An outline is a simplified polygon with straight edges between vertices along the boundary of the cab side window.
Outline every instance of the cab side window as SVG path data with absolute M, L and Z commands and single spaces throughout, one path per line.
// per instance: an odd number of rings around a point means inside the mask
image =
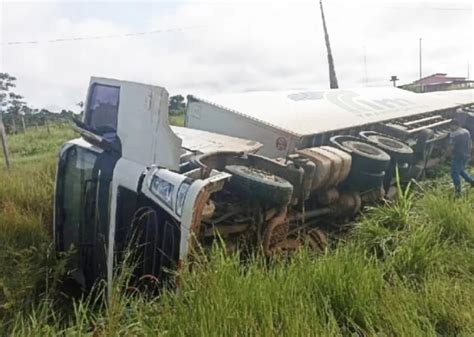
M 85 123 L 95 129 L 99 134 L 104 135 L 108 134 L 112 135 L 116 135 L 120 92 L 120 87 L 98 84 L 93 84 L 90 94 L 87 107 Z

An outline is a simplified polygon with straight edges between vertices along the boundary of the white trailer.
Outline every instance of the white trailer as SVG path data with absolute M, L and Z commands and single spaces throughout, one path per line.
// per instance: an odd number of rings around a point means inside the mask
M 442 130 L 448 123 L 452 112 L 460 106 L 474 103 L 474 89 L 419 94 L 392 87 L 382 88 L 367 88 L 348 90 L 343 89 L 319 91 L 315 90 L 302 91 L 252 92 L 233 94 L 212 95 L 205 99 L 189 95 L 185 124 L 187 127 L 256 140 L 264 145 L 259 153 L 273 158 L 286 156 L 297 148 L 304 148 L 328 144 L 330 136 L 340 134 L 356 135 L 363 130 L 373 130 L 386 131 L 387 126 L 393 135 L 408 140 L 424 129 Z M 411 123 L 404 127 L 402 123 Z

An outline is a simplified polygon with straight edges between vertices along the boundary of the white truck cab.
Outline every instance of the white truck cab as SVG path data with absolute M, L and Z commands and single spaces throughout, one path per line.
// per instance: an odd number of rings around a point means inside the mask
M 190 162 L 193 155 L 223 151 L 233 151 L 237 153 L 255 152 L 262 146 L 256 142 L 189 129 L 177 128 L 173 131 L 168 122 L 168 92 L 161 87 L 111 79 L 93 77 L 90 82 L 83 120 L 77 121 L 74 127 L 83 137 L 67 142 L 60 151 L 56 183 L 54 231 L 56 251 L 74 250 L 70 260 L 74 278 L 84 289 L 90 289 L 98 279 L 112 280 L 115 265 L 120 262 L 124 251 L 136 231 L 146 233 L 138 237 L 143 257 L 138 272 L 165 278 L 164 269 L 174 269 L 179 262 L 186 259 L 192 234 L 189 232 L 196 226 L 210 194 L 220 189 L 225 181 L 229 180 L 230 174 L 214 171 L 202 179 Z M 146 245 L 147 241 L 152 242 L 154 246 Z

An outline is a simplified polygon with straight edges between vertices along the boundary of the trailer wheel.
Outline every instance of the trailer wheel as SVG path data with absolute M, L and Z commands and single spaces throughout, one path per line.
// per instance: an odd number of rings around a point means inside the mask
M 399 140 L 379 134 L 370 132 L 361 132 L 361 136 L 366 139 L 370 143 L 380 148 L 388 153 L 392 158 L 400 163 L 411 162 L 414 152 L 412 148 L 403 142 Z
M 280 205 L 285 205 L 289 203 L 291 199 L 293 191 L 293 187 L 287 180 L 264 171 L 251 167 L 236 165 L 226 165 L 226 170 L 233 175 L 230 182 L 234 189 L 250 198 L 262 200 Z
M 368 172 L 377 173 L 386 170 L 389 164 L 391 159 L 389 155 L 384 151 L 372 145 L 365 143 L 361 141 L 350 140 L 346 140 L 341 143 L 342 146 L 348 149 L 352 154 L 352 169 L 357 171 L 362 170 Z
M 377 189 L 383 186 L 383 182 L 385 175 L 385 171 L 375 173 L 373 172 L 367 172 L 361 171 L 359 172 L 354 172 L 349 178 L 346 182 L 349 189 L 354 190 L 361 192 Z

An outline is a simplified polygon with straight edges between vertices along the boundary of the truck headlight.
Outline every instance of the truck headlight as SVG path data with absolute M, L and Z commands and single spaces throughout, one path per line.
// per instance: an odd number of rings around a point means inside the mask
M 185 181 L 178 187 L 176 206 L 176 214 L 180 216 L 182 215 L 182 212 L 186 196 L 190 187 L 190 183 L 189 183 Z
M 163 179 L 156 176 L 154 176 L 150 187 L 151 192 L 155 195 L 161 200 L 170 208 L 172 209 L 173 193 L 174 189 L 174 185 Z

